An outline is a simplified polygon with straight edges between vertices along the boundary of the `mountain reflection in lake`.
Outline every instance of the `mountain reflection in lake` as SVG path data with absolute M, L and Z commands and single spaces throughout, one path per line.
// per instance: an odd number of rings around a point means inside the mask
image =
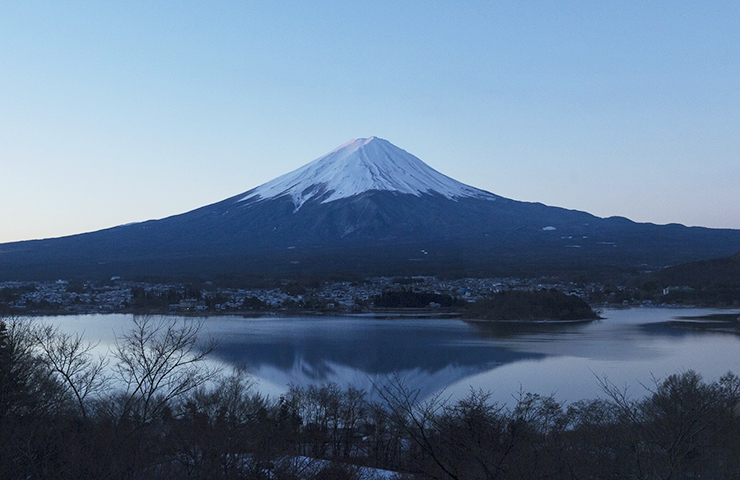
M 370 317 L 279 317 L 245 318 L 233 316 L 203 318 L 204 333 L 220 340 L 214 358 L 226 364 L 246 366 L 253 374 L 263 392 L 276 396 L 286 390 L 288 384 L 307 385 L 332 381 L 343 385 L 350 384 L 370 390 L 396 373 L 409 387 L 421 389 L 424 396 L 443 389 L 452 397 L 464 396 L 471 388 L 492 391 L 494 399 L 507 403 L 520 390 L 547 395 L 553 393 L 558 400 L 570 401 L 601 396 L 597 378 L 606 378 L 617 386 L 627 386 L 634 397 L 644 394 L 642 386 L 651 384 L 653 377 L 661 377 L 691 369 L 698 371 L 709 381 L 731 370 L 740 375 L 740 337 L 732 334 L 677 330 L 661 323 L 680 315 L 705 315 L 713 310 L 648 308 L 604 311 L 604 320 L 584 324 L 507 326 L 466 322 L 454 319 L 378 319 Z M 57 317 L 43 320 L 59 324 L 64 331 L 84 331 L 87 338 L 101 341 L 101 349 L 113 342 L 115 329 L 120 335 L 132 318 L 126 315 Z

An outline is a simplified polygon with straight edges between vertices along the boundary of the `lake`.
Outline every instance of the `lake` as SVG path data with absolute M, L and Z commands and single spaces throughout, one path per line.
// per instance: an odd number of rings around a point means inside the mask
M 678 329 L 661 324 L 680 316 L 704 315 L 723 311 L 702 309 L 635 308 L 606 310 L 602 314 L 604 319 L 590 323 L 546 326 L 534 324 L 511 327 L 466 322 L 456 319 L 382 319 L 366 316 L 317 316 L 249 318 L 225 316 L 203 318 L 203 336 L 213 336 L 220 342 L 212 360 L 225 365 L 244 365 L 252 373 L 260 390 L 268 395 L 278 395 L 287 390 L 289 384 L 304 385 L 336 382 L 342 385 L 352 384 L 370 391 L 396 373 L 409 387 L 421 389 L 423 397 L 442 390 L 452 398 L 463 396 L 473 388 L 492 392 L 493 399 L 510 404 L 519 390 L 553 396 L 563 402 L 603 396 L 598 379 L 606 379 L 637 397 L 658 378 L 692 369 L 702 374 L 706 380 L 713 380 L 730 370 L 740 375 L 740 336 L 734 334 Z M 55 323 L 65 332 L 83 332 L 86 338 L 99 342 L 98 351 L 105 351 L 132 321 L 132 315 L 87 315 L 43 318 L 39 321 Z

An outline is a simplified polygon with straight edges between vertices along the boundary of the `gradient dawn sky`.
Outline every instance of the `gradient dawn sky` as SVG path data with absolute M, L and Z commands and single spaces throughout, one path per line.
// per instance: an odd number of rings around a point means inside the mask
M 374 1 L 56 1 L 7 0 L 0 5 L 0 242 L 60 236 L 177 214 L 239 194 L 317 158 L 352 138 L 379 136 L 412 153 L 436 169 L 460 181 L 505 197 L 587 211 L 600 216 L 623 215 L 635 221 L 740 228 L 740 1 L 728 1 Z

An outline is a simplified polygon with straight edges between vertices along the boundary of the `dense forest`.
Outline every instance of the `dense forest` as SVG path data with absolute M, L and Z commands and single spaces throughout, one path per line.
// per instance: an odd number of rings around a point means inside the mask
M 574 295 L 569 295 L 556 290 L 520 291 L 511 290 L 498 292 L 467 306 L 464 312 L 464 318 L 494 320 L 552 320 L 561 321 L 584 320 L 593 320 L 599 318 L 598 314 L 582 299 Z
M 542 290 L 526 291 L 514 290 L 497 292 L 471 303 L 449 295 L 423 291 L 415 291 L 409 287 L 398 289 L 386 289 L 379 295 L 373 297 L 372 302 L 376 308 L 387 308 L 398 309 L 417 308 L 417 309 L 434 307 L 451 309 L 461 313 L 465 319 L 492 320 L 533 321 L 548 320 L 557 321 L 590 320 L 599 319 L 598 314 L 581 298 L 555 290 Z
M 430 292 L 421 292 L 415 291 L 409 288 L 402 288 L 397 290 L 391 289 L 386 289 L 379 295 L 373 297 L 372 301 L 375 307 L 382 308 L 392 308 L 396 309 L 405 308 L 427 308 L 434 306 L 447 308 L 454 307 L 461 308 L 465 305 L 464 301 L 446 294 L 441 294 Z
M 705 381 L 691 370 L 656 381 L 643 396 L 633 398 L 603 379 L 603 398 L 562 405 L 549 396 L 519 392 L 512 406 L 497 405 L 486 392 L 474 391 L 460 401 L 451 401 L 442 394 L 423 399 L 398 378 L 389 378 L 373 392 L 330 384 L 292 389 L 278 398 L 268 398 L 255 391 L 248 373 L 240 368 L 230 372 L 215 370 L 206 357 L 216 345 L 198 338 L 199 323 L 165 318 L 135 317 L 133 328 L 118 339 L 112 351 L 101 358 L 81 336 L 65 334 L 29 320 L 8 318 L 0 323 L 0 479 L 346 479 L 377 478 L 382 472 L 360 467 L 374 467 L 404 479 L 740 479 L 740 378 L 729 372 L 719 380 Z

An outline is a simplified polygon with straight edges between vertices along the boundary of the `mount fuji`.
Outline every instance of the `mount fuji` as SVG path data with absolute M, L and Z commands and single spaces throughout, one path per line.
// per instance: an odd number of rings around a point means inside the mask
M 60 238 L 0 244 L 0 279 L 101 278 L 117 275 L 126 277 L 179 276 L 340 274 L 369 275 L 520 275 L 564 274 L 580 276 L 609 272 L 636 272 L 684 262 L 728 256 L 740 250 L 740 230 L 718 229 L 637 223 L 621 217 L 600 218 L 584 212 L 507 199 L 464 184 L 438 172 L 413 155 L 378 137 L 355 139 L 296 170 L 231 198 L 180 215 Z

